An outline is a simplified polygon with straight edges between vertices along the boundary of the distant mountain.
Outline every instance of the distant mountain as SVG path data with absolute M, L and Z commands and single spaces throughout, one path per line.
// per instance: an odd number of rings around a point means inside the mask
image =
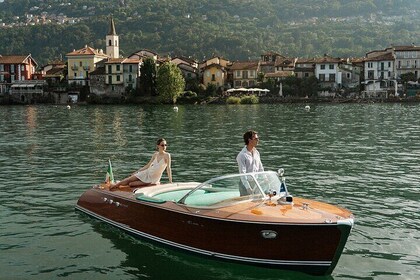
M 219 55 L 231 60 L 254 59 L 264 52 L 274 51 L 287 56 L 313 57 L 327 53 L 336 57 L 362 56 L 369 51 L 395 45 L 420 44 L 420 0 L 370 0 L 364 1 L 328 0 L 160 0 L 5 0 L 0 2 L 0 54 L 31 54 L 41 64 L 64 55 L 72 50 L 81 48 L 86 44 L 95 48 L 105 49 L 105 36 L 108 30 L 110 14 L 115 18 L 117 32 L 120 36 L 121 54 L 126 56 L 140 49 L 147 48 L 162 54 L 190 56 L 199 60 L 214 55 Z

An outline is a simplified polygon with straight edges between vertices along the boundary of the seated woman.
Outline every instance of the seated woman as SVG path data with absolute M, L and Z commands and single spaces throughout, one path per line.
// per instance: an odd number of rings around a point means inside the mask
M 164 170 L 166 169 L 168 177 L 170 183 L 172 183 L 171 160 L 171 155 L 167 152 L 166 153 L 167 143 L 165 139 L 162 138 L 157 140 L 157 152 L 154 153 L 151 159 L 145 166 L 141 168 L 130 176 L 117 183 L 110 186 L 110 189 L 117 188 L 120 186 L 141 187 L 151 185 L 158 184 L 162 176 Z

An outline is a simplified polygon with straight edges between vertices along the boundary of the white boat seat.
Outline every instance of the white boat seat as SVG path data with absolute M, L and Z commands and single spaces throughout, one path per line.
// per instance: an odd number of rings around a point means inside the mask
M 154 202 L 163 201 L 177 201 L 194 188 L 200 184 L 196 182 L 189 183 L 178 183 L 159 185 L 147 187 L 140 188 L 134 191 L 135 194 L 138 194 L 137 198 L 143 200 L 149 201 L 146 197 L 153 198 L 157 201 Z M 150 200 L 151 201 L 155 200 Z

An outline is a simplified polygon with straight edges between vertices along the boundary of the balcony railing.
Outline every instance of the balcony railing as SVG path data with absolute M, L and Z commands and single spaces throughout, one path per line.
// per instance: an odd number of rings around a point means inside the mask
M 378 68 L 377 66 L 377 71 L 389 71 L 393 69 L 392 67 L 383 67 L 379 66 Z
M 377 75 L 369 74 L 366 78 L 366 79 L 373 80 L 391 80 L 395 79 L 394 77 L 396 72 L 390 71 L 381 71 L 384 72 L 385 76 L 383 77 L 376 74 Z M 389 78 L 388 76 L 388 72 L 389 72 Z
M 420 66 L 414 65 L 406 66 L 408 65 L 400 65 L 402 66 L 397 66 L 397 69 L 416 69 L 420 68 Z

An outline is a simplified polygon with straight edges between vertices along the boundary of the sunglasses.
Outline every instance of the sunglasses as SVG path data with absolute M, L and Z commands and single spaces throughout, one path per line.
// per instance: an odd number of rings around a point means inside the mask
M 165 147 L 169 145 L 166 144 L 160 144 L 159 146 Z

